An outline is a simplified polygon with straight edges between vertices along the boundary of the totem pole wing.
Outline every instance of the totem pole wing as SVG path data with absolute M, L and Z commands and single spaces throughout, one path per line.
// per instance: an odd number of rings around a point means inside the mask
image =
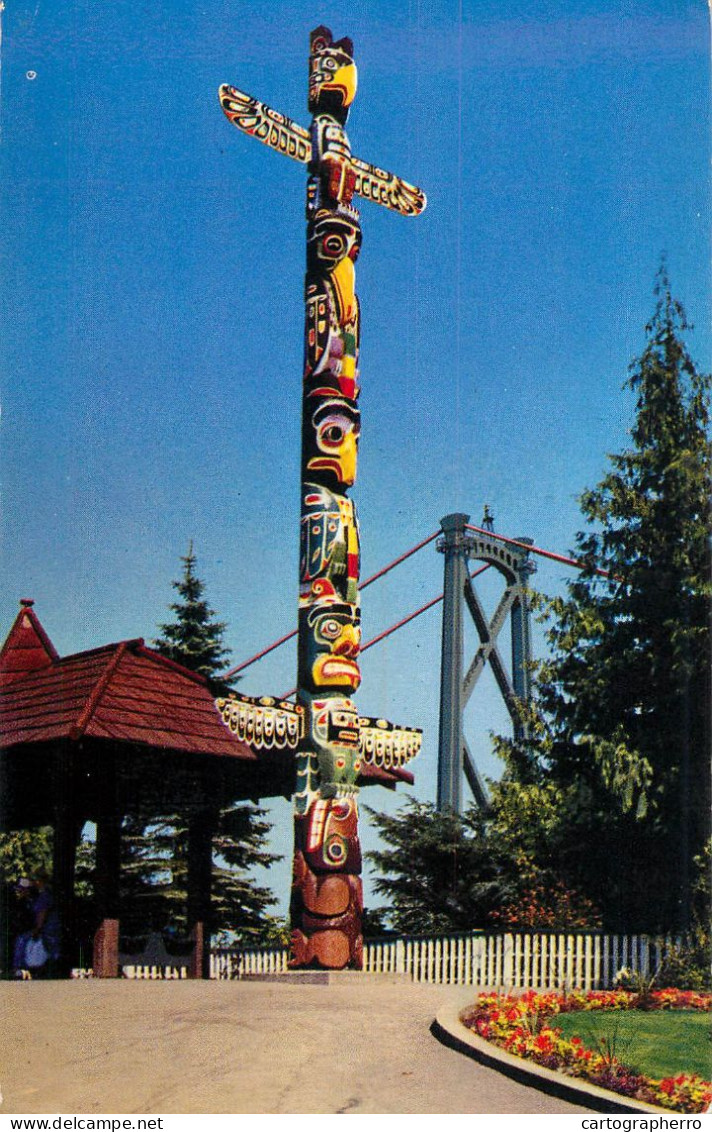
M 309 131 L 286 116 L 275 111 L 257 99 L 228 84 L 222 84 L 219 90 L 220 103 L 228 120 L 248 135 L 255 137 L 269 147 L 304 164 L 311 160 L 312 148 Z M 355 192 L 363 198 L 374 202 L 406 216 L 416 216 L 426 208 L 426 197 L 422 190 L 399 177 L 351 155 L 350 163 L 356 175 Z
M 397 726 L 385 720 L 362 717 L 359 722 L 360 740 L 360 750 L 364 762 L 388 770 L 400 767 L 415 757 L 419 753 L 422 742 L 422 729 Z
M 229 121 L 247 134 L 256 138 L 271 148 L 304 164 L 310 162 L 312 149 L 309 131 L 287 117 L 273 110 L 265 104 L 232 86 L 223 83 L 219 89 L 219 97 L 222 109 Z
M 355 192 L 365 199 L 373 201 L 405 216 L 415 216 L 424 211 L 427 203 L 425 193 L 420 189 L 397 176 L 367 163 L 352 155 L 351 164 L 356 174 Z
M 269 697 L 251 697 L 231 692 L 229 696 L 216 699 L 215 704 L 223 722 L 235 736 L 256 750 L 296 750 L 304 730 L 303 710 L 293 703 Z

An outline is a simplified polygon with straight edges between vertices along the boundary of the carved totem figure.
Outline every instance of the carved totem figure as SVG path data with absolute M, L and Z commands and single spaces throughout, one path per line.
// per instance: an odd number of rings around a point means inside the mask
M 295 842 L 291 906 L 293 966 L 334 969 L 362 967 L 362 895 L 356 783 L 363 761 L 396 768 L 416 755 L 420 745 L 420 731 L 360 718 L 352 698 L 360 683 L 359 528 L 354 504 L 347 494 L 355 482 L 360 428 L 358 368 L 360 323 L 354 268 L 362 245 L 359 215 L 352 202 L 355 193 L 406 215 L 417 215 L 425 206 L 424 193 L 397 177 L 353 157 L 344 127 L 356 92 L 357 75 L 350 38 L 334 41 L 329 29 L 320 26 L 310 36 L 308 107 L 313 116 L 310 132 L 231 86 L 220 87 L 221 104 L 229 121 L 274 149 L 307 165 L 307 259 L 305 283 L 305 340 L 302 413 L 302 491 L 298 634 L 297 706 L 234 695 L 217 703 L 225 722 L 237 735 L 273 745 L 280 717 L 283 746 L 296 749 Z
M 359 532 L 355 508 L 346 495 L 356 478 L 360 417 L 358 406 L 359 309 L 355 289 L 355 265 L 361 245 L 360 216 L 352 204 L 355 176 L 350 163 L 350 145 L 344 129 L 358 83 L 351 40 L 333 41 L 330 32 L 321 26 L 310 37 L 309 108 L 313 115 L 307 197 L 307 246 L 305 350 L 302 430 L 302 530 L 308 550 L 301 560 L 298 653 L 298 699 L 306 710 L 305 748 L 297 760 L 319 771 L 300 798 L 295 817 L 295 847 L 291 913 L 294 965 L 316 964 L 325 968 L 361 967 L 361 865 L 355 785 L 359 767 L 359 720 L 352 696 L 360 684 Z M 322 554 L 316 549 L 321 535 Z

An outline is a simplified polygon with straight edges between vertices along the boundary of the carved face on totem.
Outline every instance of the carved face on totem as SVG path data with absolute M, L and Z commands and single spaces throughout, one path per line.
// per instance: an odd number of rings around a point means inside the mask
M 357 88 L 357 71 L 353 58 L 353 42 L 346 37 L 334 42 L 330 30 L 322 26 L 312 32 L 310 39 L 310 62 L 308 107 L 311 114 L 324 113 L 332 114 L 339 122 L 345 122 Z
M 315 699 L 311 701 L 311 736 L 318 756 L 322 797 L 346 796 L 355 793 L 355 786 L 361 764 L 359 718 L 355 704 L 349 699 L 338 697 Z
M 340 262 L 347 258 L 352 265 L 357 261 L 362 243 L 361 229 L 357 219 L 350 215 L 334 213 L 322 208 L 316 214 L 307 249 L 308 263 L 309 267 L 322 273 L 333 273 Z M 353 290 L 353 274 L 351 278 Z
M 352 330 L 343 330 L 332 316 L 333 305 L 331 301 L 330 289 L 320 280 L 309 280 L 307 284 L 305 306 L 306 313 L 305 354 L 305 396 L 341 396 L 355 402 L 359 394 L 357 362 L 359 342 L 358 318 Z
M 361 229 L 357 221 L 347 216 L 337 214 L 321 208 L 317 213 L 310 233 L 307 250 L 309 272 L 324 279 L 327 286 L 327 295 L 331 303 L 331 317 L 344 334 L 356 335 L 358 319 L 358 304 L 355 292 L 355 264 L 358 258 L 362 242 Z
M 356 476 L 358 441 L 360 433 L 360 413 L 348 400 L 332 398 L 325 399 L 313 398 L 315 404 L 312 410 L 308 400 L 305 409 L 307 417 L 304 439 L 304 476 L 324 483 L 337 491 L 342 491 L 354 483 Z
M 361 678 L 357 659 L 360 649 L 360 613 L 358 606 L 340 601 L 327 581 L 315 586 L 327 591 L 318 601 L 301 609 L 299 615 L 301 628 L 300 643 L 304 642 L 304 652 L 303 663 L 300 667 L 305 689 L 314 693 L 332 690 L 353 692 L 358 688 Z
M 361 247 L 361 229 L 356 219 L 319 208 L 308 237 L 308 267 L 306 289 L 305 378 L 318 374 L 331 375 L 338 392 L 352 399 L 356 398 L 358 391 L 356 384 L 359 342 L 359 307 L 355 289 L 355 264 Z

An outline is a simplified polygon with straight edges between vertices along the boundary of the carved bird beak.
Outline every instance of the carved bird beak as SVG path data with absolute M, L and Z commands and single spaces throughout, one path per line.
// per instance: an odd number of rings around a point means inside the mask
M 357 70 L 356 65 L 352 63 L 341 67 L 336 70 L 332 78 L 328 83 L 328 87 L 332 89 L 342 91 L 343 105 L 346 109 L 353 103 L 357 89 Z

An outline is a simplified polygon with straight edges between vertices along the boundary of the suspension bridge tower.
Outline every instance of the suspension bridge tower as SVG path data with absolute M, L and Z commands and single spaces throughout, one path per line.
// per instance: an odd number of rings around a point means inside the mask
M 463 773 L 478 807 L 487 808 L 487 792 L 464 734 L 464 710 L 485 667 L 489 663 L 511 719 L 515 740 L 526 741 L 527 725 L 520 707 L 529 703 L 531 692 L 531 643 L 529 593 L 529 578 L 536 568 L 527 548 L 534 545 L 530 538 L 507 539 L 494 534 L 490 514 L 486 508 L 483 528 L 472 526 L 466 513 L 452 513 L 441 520 L 441 534 L 435 546 L 444 555 L 444 579 L 437 809 L 461 812 Z M 488 619 L 473 583 L 473 577 L 492 566 L 503 576 L 505 588 L 492 618 Z M 465 608 L 471 617 L 480 639 L 480 644 L 466 671 L 464 665 L 464 630 Z M 498 638 L 508 618 L 511 626 L 511 666 L 508 672 L 499 649 Z M 471 574 L 469 560 L 482 561 L 485 565 Z

